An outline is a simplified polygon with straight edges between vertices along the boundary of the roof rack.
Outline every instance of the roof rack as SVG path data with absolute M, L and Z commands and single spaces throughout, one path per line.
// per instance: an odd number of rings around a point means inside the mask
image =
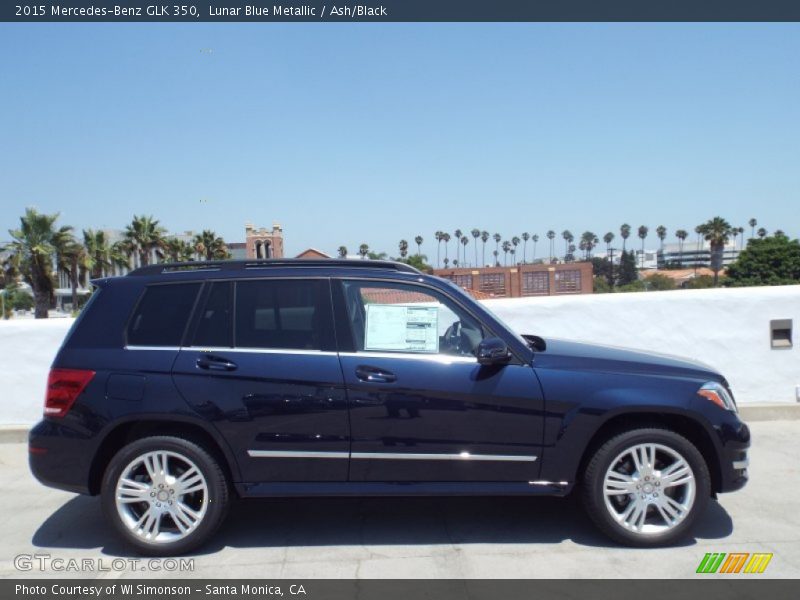
M 385 269 L 411 273 L 422 273 L 412 266 L 404 263 L 382 260 L 326 259 L 252 259 L 246 260 L 198 261 L 174 263 L 160 263 L 137 268 L 129 272 L 127 276 L 153 275 L 186 272 L 219 271 L 243 271 L 255 269 L 286 267 L 343 267 L 373 269 Z

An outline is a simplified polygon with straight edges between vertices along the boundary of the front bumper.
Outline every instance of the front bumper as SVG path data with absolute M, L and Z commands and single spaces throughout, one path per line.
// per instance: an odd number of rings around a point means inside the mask
M 720 455 L 721 464 L 720 472 L 721 476 L 718 492 L 730 492 L 740 489 L 745 486 L 749 478 L 749 461 L 748 450 L 750 446 L 750 431 L 747 425 L 735 417 L 735 421 L 729 421 L 715 428 L 722 443 L 722 451 Z

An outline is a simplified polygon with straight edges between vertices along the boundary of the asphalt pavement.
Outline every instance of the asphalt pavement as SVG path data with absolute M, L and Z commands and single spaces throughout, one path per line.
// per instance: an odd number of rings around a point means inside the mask
M 765 573 L 746 577 L 800 577 L 800 528 L 798 460 L 800 456 L 800 421 L 752 422 L 751 480 L 745 489 L 713 500 L 691 539 L 676 547 L 646 550 L 618 547 L 596 532 L 575 498 L 438 498 L 251 500 L 238 502 L 217 536 L 194 556 L 192 568 L 174 572 L 175 564 L 130 562 L 138 557 L 119 542 L 103 518 L 99 500 L 41 487 L 28 472 L 26 445 L 18 443 L 0 444 L 0 527 L 4 538 L 0 550 L 0 576 L 33 579 L 48 577 L 115 578 L 119 577 L 396 578 L 656 578 L 742 577 L 746 575 L 697 575 L 695 571 L 707 552 L 774 553 Z

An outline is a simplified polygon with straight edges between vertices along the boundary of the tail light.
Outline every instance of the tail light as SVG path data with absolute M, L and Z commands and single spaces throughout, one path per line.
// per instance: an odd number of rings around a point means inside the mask
M 68 369 L 51 369 L 49 375 L 44 410 L 44 415 L 52 417 L 63 417 L 70 409 L 79 395 L 95 375 L 95 371 Z

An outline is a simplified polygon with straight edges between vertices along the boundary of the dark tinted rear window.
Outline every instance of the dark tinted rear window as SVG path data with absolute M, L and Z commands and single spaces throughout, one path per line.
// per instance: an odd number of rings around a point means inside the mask
M 182 336 L 191 313 L 200 283 L 184 284 L 155 285 L 148 287 L 135 309 L 127 329 L 127 344 L 141 346 L 180 346 Z
M 231 296 L 232 284 L 228 282 L 217 282 L 212 285 L 198 318 L 198 324 L 192 344 L 194 346 L 221 347 L 232 346 L 232 313 Z
M 318 350 L 322 348 L 327 318 L 321 301 L 322 281 L 284 280 L 263 280 L 259 281 L 241 281 L 236 284 L 236 312 L 235 343 L 237 347 L 253 348 L 306 349 Z

